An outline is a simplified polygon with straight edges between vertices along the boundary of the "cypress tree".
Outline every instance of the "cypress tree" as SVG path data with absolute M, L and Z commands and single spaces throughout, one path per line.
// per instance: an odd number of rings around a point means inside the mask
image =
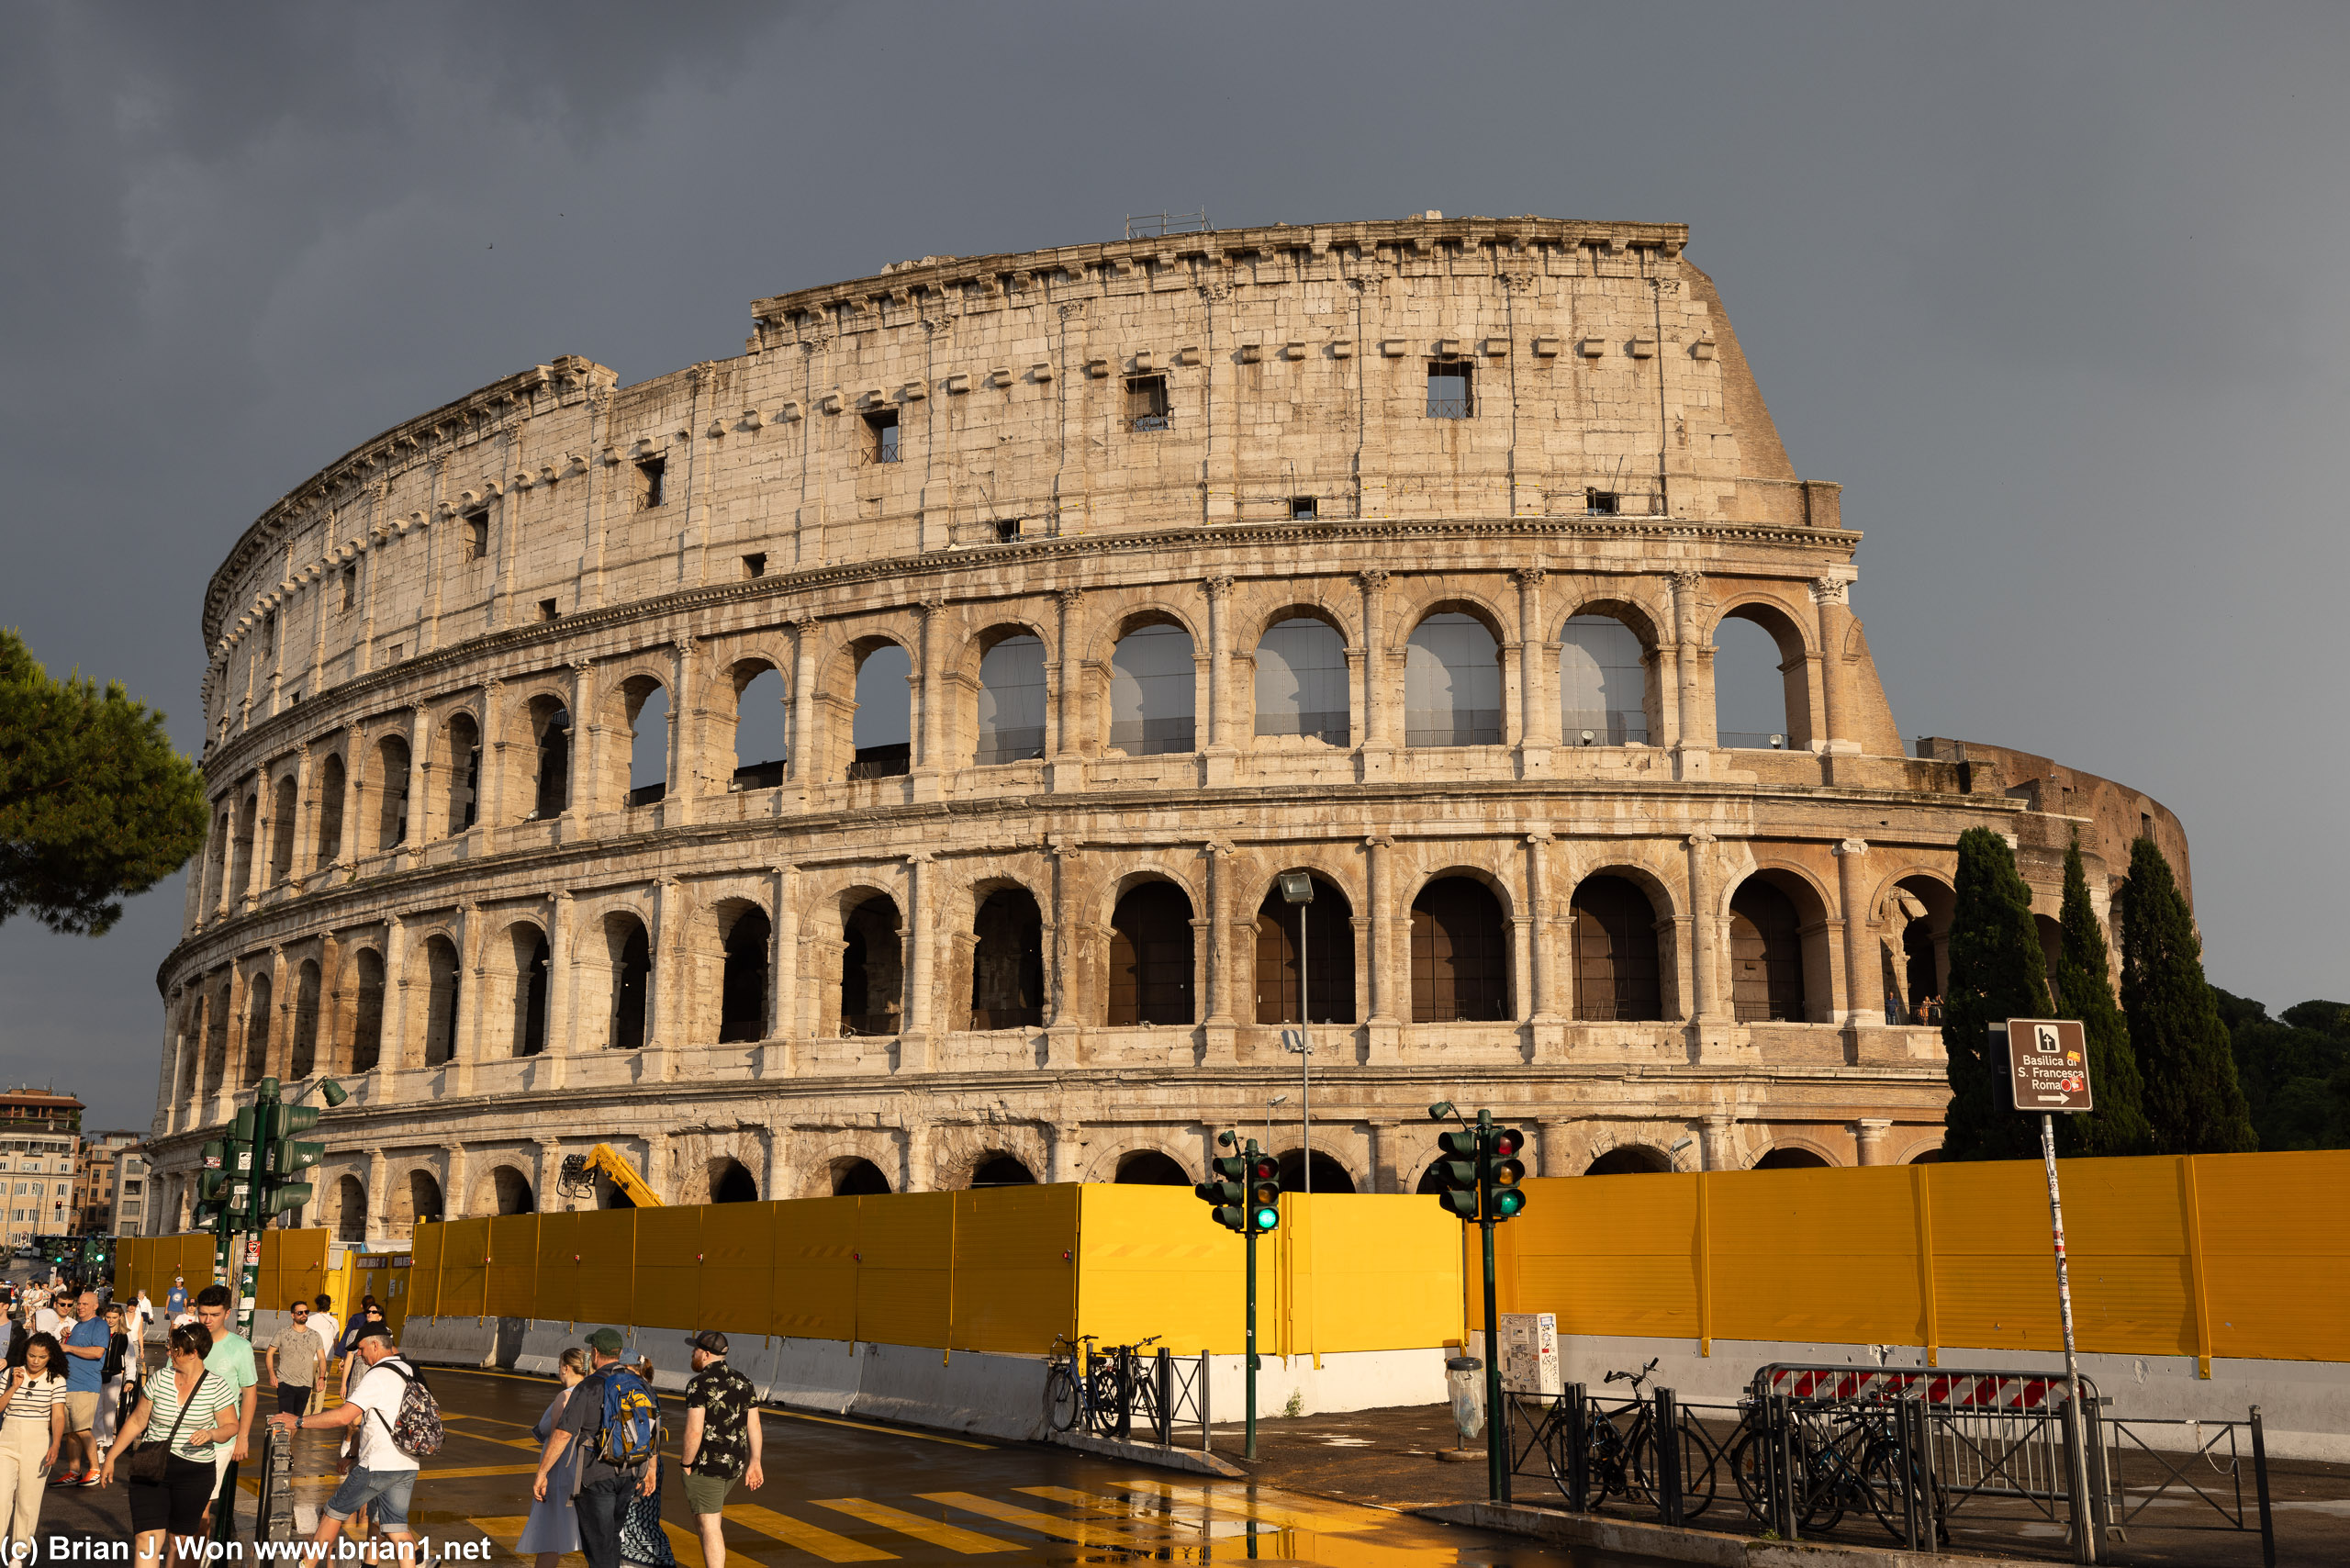
M 2055 984 L 2061 996 L 2056 1015 L 2082 1021 L 2096 1112 L 2057 1117 L 2060 1151 L 2071 1155 L 2115 1156 L 2148 1153 L 2151 1137 L 2142 1104 L 2143 1086 L 2123 1016 L 2110 990 L 2109 947 L 2091 904 L 2076 834 L 2065 856 L 2062 919 L 2063 945 Z
M 1986 1034 L 1991 1022 L 2014 1017 L 2049 1017 L 2044 955 L 2030 907 L 2030 896 L 2006 839 L 1987 828 L 1970 828 L 1961 834 L 1957 846 L 1956 905 L 1950 935 L 1949 983 L 1944 1001 L 1943 1035 L 1952 1094 L 1946 1108 L 1944 1158 L 1951 1160 L 2028 1158 L 2038 1153 L 2038 1129 L 2031 1117 L 2012 1108 L 2005 1048 L 1992 1049 Z
M 2200 941 L 2166 860 L 2149 836 L 2132 844 L 2131 872 L 2121 896 L 2122 1006 L 2143 1080 L 2143 1102 L 2154 1153 L 2172 1154 L 2251 1151 L 2258 1145 L 2235 1069 L 2230 1036 L 2200 961 Z

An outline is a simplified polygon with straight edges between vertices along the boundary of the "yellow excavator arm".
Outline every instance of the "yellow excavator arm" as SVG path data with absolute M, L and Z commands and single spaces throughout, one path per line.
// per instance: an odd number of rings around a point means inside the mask
M 608 1177 L 633 1206 L 643 1208 L 664 1206 L 661 1199 L 643 1179 L 626 1157 L 609 1144 L 599 1142 L 587 1156 L 565 1156 L 559 1174 L 559 1185 L 567 1195 L 582 1195 L 592 1191 L 594 1176 L 599 1172 Z

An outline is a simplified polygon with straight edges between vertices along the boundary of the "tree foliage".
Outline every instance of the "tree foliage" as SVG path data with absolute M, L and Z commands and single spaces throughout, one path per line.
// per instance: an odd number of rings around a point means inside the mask
M 2058 1117 L 2059 1151 L 2071 1155 L 2116 1156 L 2148 1153 L 2151 1136 L 2142 1107 L 2143 1085 L 2124 1019 L 2110 987 L 2109 950 L 2091 902 L 2077 835 L 2066 852 L 2061 922 L 2063 940 L 2055 983 L 2057 1016 L 2079 1020 L 2083 1024 L 2095 1112 Z
M 2231 1040 L 2200 961 L 2200 941 L 2167 861 L 2149 836 L 2132 844 L 2130 877 L 2120 900 L 2122 959 L 2121 1003 L 2143 1081 L 2143 1105 L 2155 1153 L 2180 1154 L 2250 1151 L 2257 1145 L 2236 1070 Z
M 2237 1074 L 2261 1149 L 2350 1148 L 2350 1005 L 2319 999 L 2299 1003 L 2272 1019 L 2262 1003 L 2215 989 L 2221 1016 L 2230 1031 Z
M 2038 1153 L 2038 1129 L 2032 1119 L 2012 1108 L 2005 1049 L 1990 1048 L 1988 1025 L 2009 1017 L 2051 1017 L 2043 952 L 2030 907 L 2030 896 L 2006 839 L 1987 828 L 1970 828 L 1959 837 L 1955 907 L 1950 936 L 1949 980 L 1943 1006 L 1943 1035 L 1952 1094 L 1945 1112 L 1944 1158 L 1951 1160 L 2025 1158 Z
M 23 913 L 62 934 L 103 935 L 120 917 L 123 899 L 145 890 L 177 869 L 202 846 L 207 813 L 199 773 L 170 743 L 160 714 L 131 700 L 118 682 L 100 687 L 76 674 L 62 680 L 50 678 L 14 630 L 0 630 L 0 924 Z

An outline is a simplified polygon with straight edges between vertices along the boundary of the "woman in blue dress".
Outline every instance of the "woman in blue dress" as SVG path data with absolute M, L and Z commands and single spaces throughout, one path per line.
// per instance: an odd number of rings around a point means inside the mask
M 656 1448 L 655 1462 L 656 1484 L 650 1495 L 632 1488 L 621 1534 L 621 1551 L 623 1563 L 631 1568 L 679 1568 L 662 1522 L 661 1457 Z M 651 1389 L 655 1370 L 649 1358 L 642 1358 L 633 1370 Z
M 550 1473 L 544 1499 L 534 1503 L 516 1548 L 517 1555 L 535 1555 L 535 1568 L 555 1568 L 563 1554 L 578 1551 L 579 1541 L 575 1499 L 580 1450 L 572 1444 Z M 532 1430 L 544 1448 L 572 1394 L 586 1376 L 589 1365 L 584 1349 L 576 1346 L 565 1349 L 558 1362 L 561 1387 Z

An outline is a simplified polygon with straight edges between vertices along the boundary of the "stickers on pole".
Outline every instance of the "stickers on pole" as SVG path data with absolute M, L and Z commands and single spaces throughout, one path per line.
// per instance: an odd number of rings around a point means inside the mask
M 2089 1113 L 2094 1109 L 2087 1068 L 2085 1032 L 2081 1022 L 2070 1020 L 2009 1019 L 2005 1025 L 2009 1059 L 2012 1099 L 2016 1110 L 2032 1114 Z

